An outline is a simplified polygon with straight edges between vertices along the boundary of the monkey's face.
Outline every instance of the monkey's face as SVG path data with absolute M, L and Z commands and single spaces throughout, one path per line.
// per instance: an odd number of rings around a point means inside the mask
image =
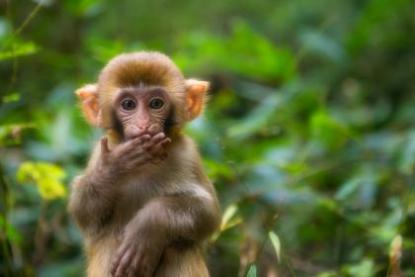
M 126 140 L 133 138 L 144 132 L 155 134 L 161 132 L 167 132 L 166 128 L 172 116 L 172 105 L 168 94 L 162 87 L 141 87 L 137 88 L 122 88 L 115 99 L 113 104 L 114 110 L 114 127 L 123 137 Z
M 178 134 L 185 124 L 200 115 L 203 111 L 205 95 L 209 86 L 208 82 L 191 79 L 185 79 L 175 64 L 165 55 L 155 52 L 135 52 L 127 54 L 122 54 L 112 59 L 104 68 L 100 74 L 96 84 L 90 84 L 78 89 L 76 93 L 82 102 L 82 110 L 88 122 L 94 126 L 108 130 L 113 142 L 117 143 L 121 140 L 131 139 L 144 132 L 151 133 L 164 132 L 166 136 L 173 137 Z

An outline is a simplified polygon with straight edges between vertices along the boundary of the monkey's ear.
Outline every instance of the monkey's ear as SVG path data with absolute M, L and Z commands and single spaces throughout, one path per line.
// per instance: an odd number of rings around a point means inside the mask
M 98 98 L 98 92 L 96 84 L 88 84 L 78 89 L 75 93 L 81 101 L 81 107 L 83 112 L 86 119 L 91 125 L 99 127 L 101 122 L 101 119 Z
M 203 110 L 207 90 L 209 89 L 209 82 L 191 79 L 186 80 L 186 107 L 188 114 L 188 119 L 189 121 L 195 118 L 200 115 Z

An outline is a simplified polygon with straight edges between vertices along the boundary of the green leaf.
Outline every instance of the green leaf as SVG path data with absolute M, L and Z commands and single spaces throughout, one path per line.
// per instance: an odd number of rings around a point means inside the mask
M 222 230 L 226 229 L 227 226 L 230 221 L 235 215 L 238 210 L 238 206 L 236 204 L 232 204 L 226 208 L 224 213 L 223 214 L 221 225 L 220 229 Z
M 330 59 L 330 60 L 339 64 L 344 63 L 345 56 L 345 52 L 342 45 L 329 36 L 328 36 L 323 33 L 311 30 L 308 30 L 301 34 L 301 39 L 306 49 L 320 56 Z
M 375 274 L 375 268 L 373 260 L 369 259 L 370 258 L 366 258 L 359 263 L 358 263 L 344 267 L 346 273 L 350 274 L 351 276 L 360 277 L 367 277 L 374 276 Z
M 8 239 L 12 242 L 18 243 L 18 244 L 22 241 L 22 237 L 15 228 L 15 227 L 8 222 L 5 221 L 3 216 L 1 214 L 0 216 L 0 231 L 5 230 L 6 235 Z M 1 236 L 1 231 L 0 234 Z
M 226 208 L 224 213 L 223 214 L 222 219 L 219 230 L 212 235 L 211 240 L 211 241 L 215 241 L 220 236 L 221 232 L 222 232 L 239 224 L 242 222 L 242 218 L 239 216 L 234 216 L 236 215 L 238 210 L 238 206 L 236 204 L 232 204 Z
M 356 175 L 352 175 L 351 178 L 341 185 L 335 195 L 335 199 L 342 201 L 344 205 L 356 208 L 368 208 L 372 206 L 375 200 L 376 193 L 378 189 L 378 184 L 381 177 L 381 173 L 374 170 L 369 166 L 365 165 Z
M 238 123 L 229 128 L 228 135 L 231 137 L 237 137 L 244 138 L 256 132 L 262 128 L 267 125 L 268 120 L 274 116 L 278 110 L 282 102 L 280 95 L 275 94 L 268 97 L 256 108 L 242 120 Z
M 95 15 L 100 11 L 102 2 L 101 0 L 79 0 L 75 1 L 65 1 L 64 3 L 66 10 L 71 12 L 75 15 L 80 16 L 86 16 Z
M 20 100 L 20 94 L 18 93 L 12 93 L 10 94 L 9 94 L 3 97 L 3 102 L 6 103 L 16 102 Z
M 336 193 L 335 198 L 337 199 L 344 200 L 348 197 L 354 192 L 358 189 L 359 185 L 361 185 L 362 181 L 361 179 L 355 178 L 351 180 L 350 180 L 340 187 L 340 188 Z
M 395 236 L 390 245 L 389 255 L 390 259 L 398 260 L 401 258 L 402 252 L 402 244 L 403 240 L 401 234 L 400 236 L 399 234 Z
M 335 272 L 331 271 L 326 271 L 328 272 L 324 272 L 318 273 L 317 277 L 337 277 L 339 274 Z
M 257 269 L 255 264 L 251 264 L 247 273 L 246 277 L 256 277 L 257 275 Z
M 271 231 L 268 234 L 268 235 L 270 239 L 276 254 L 278 262 L 281 262 L 281 244 L 280 240 L 278 236 L 275 232 Z
M 352 137 L 351 131 L 344 124 L 337 120 L 324 110 L 320 110 L 313 114 L 311 118 L 310 126 L 313 137 L 327 147 L 331 149 L 336 148 L 343 146 L 346 141 Z
M 0 54 L 0 61 L 16 58 L 15 57 L 30 55 L 35 53 L 39 50 L 37 46 L 32 42 L 28 42 L 24 43 L 20 42 L 17 44 L 13 44 L 13 49 L 9 50 L 1 51 Z
M 223 71 L 228 71 L 242 75 L 247 76 L 251 79 L 270 81 L 289 80 L 296 76 L 296 60 L 292 52 L 288 49 L 276 46 L 273 42 L 252 28 L 250 25 L 243 21 L 238 20 L 233 24 L 230 36 L 223 37 L 201 32 L 189 34 L 181 38 L 180 45 L 181 52 L 177 53 L 174 57 L 175 62 L 186 71 L 200 70 L 202 68 L 219 68 Z
M 399 168 L 404 174 L 408 174 L 408 175 L 414 172 L 415 170 L 415 131 L 411 131 L 407 136 L 406 142 L 401 149 L 401 157 L 399 163 Z

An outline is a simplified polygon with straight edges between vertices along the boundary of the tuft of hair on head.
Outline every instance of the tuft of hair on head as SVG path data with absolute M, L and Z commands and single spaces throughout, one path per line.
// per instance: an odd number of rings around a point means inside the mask
M 171 93 L 179 92 L 183 92 L 184 77 L 179 69 L 169 57 L 159 52 L 148 52 L 142 51 L 140 52 L 126 53 L 117 56 L 111 60 L 109 62 L 103 69 L 99 77 L 98 82 L 99 90 L 110 88 L 119 87 L 139 86 L 141 84 L 150 86 L 153 85 L 160 85 L 164 87 Z M 105 96 L 106 92 L 101 94 Z
M 152 86 L 162 86 L 167 92 L 173 96 L 173 100 L 179 105 L 183 104 L 185 100 L 185 93 L 186 91 L 185 80 L 180 70 L 168 56 L 159 52 L 153 52 L 142 51 L 138 52 L 126 53 L 117 56 L 108 62 L 101 72 L 98 79 L 98 87 L 100 104 L 103 108 L 103 120 L 104 126 L 110 126 L 108 115 L 110 114 L 109 109 L 114 97 L 119 91 L 119 89 L 125 87 Z

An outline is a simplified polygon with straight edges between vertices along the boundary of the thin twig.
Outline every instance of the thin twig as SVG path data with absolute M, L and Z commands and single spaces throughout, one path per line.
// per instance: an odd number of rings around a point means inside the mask
M 9 83 L 6 90 L 10 91 L 13 86 L 16 82 L 17 78 L 18 66 L 18 61 L 17 57 L 14 57 L 15 46 L 14 41 L 16 37 L 22 33 L 22 32 L 34 18 L 42 8 L 43 0 L 40 0 L 37 4 L 29 14 L 20 25 L 17 29 L 15 29 L 10 37 L 6 41 L 1 48 L 2 51 L 7 48 L 11 43 L 11 50 L 13 58 L 12 69 L 12 75 Z M 6 0 L 6 13 L 11 25 L 13 30 L 13 22 L 10 10 L 10 2 Z M 2 99 L 0 99 L 1 104 Z
M 3 224 L 1 232 L 0 241 L 2 248 L 2 255 L 5 260 L 5 273 L 4 271 L 5 276 L 11 276 L 12 272 L 13 254 L 11 250 L 11 242 L 7 236 L 8 216 L 8 207 L 9 203 L 8 199 L 9 193 L 8 185 L 4 177 L 3 168 L 0 162 L 0 188 L 1 194 L 0 192 L 1 197 L 0 214 L 3 218 Z

